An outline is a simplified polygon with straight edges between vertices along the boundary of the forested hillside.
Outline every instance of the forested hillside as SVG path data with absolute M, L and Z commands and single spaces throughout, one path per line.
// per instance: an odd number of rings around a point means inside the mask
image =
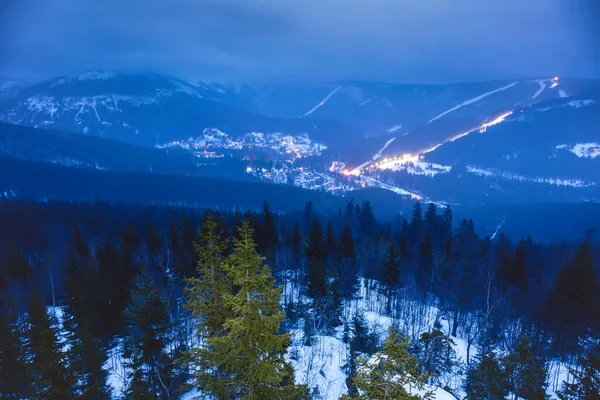
M 533 237 L 481 236 L 472 220 L 453 218 L 452 209 L 417 203 L 409 217 L 378 221 L 369 202 L 348 202 L 343 209 L 327 214 L 317 212 L 309 201 L 301 212 L 279 215 L 265 203 L 262 211 L 195 209 L 92 203 L 2 201 L 0 205 L 0 398 L 174 399 L 181 398 L 248 399 L 472 399 L 597 399 L 600 388 L 600 290 L 599 273 L 600 245 L 595 230 L 582 231 L 579 241 L 541 244 Z

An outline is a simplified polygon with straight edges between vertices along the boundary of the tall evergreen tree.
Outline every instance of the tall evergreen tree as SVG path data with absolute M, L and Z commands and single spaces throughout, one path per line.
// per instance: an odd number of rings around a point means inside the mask
M 97 266 L 89 248 L 80 230 L 75 227 L 72 243 L 67 258 L 65 289 L 65 302 L 63 326 L 70 345 L 67 354 L 69 361 L 69 369 L 74 374 L 75 382 L 75 390 L 78 396 L 85 399 L 102 399 L 109 398 L 110 392 L 107 382 L 107 373 L 103 367 L 107 359 L 107 350 L 110 340 L 107 330 L 107 326 L 103 325 L 102 313 L 108 300 L 107 295 L 107 288 L 103 286 L 105 276 L 99 273 Z
M 458 364 L 454 347 L 456 344 L 451 337 L 445 334 L 441 330 L 441 325 L 437 322 L 431 331 L 423 333 L 419 339 L 420 355 L 419 359 L 422 373 L 426 373 L 431 375 L 432 379 L 435 383 L 441 383 L 438 379 L 441 375 L 451 373 Z
M 479 361 L 471 364 L 467 372 L 467 376 L 465 384 L 466 400 L 504 400 L 508 394 L 508 386 L 505 374 L 495 353 L 489 352 L 482 355 L 478 356 Z
M 27 373 L 27 367 L 17 323 L 12 316 L 9 310 L 5 308 L 0 314 L 0 398 L 13 399 L 18 399 L 27 398 L 29 385 Z
M 579 357 L 579 366 L 569 369 L 574 379 L 570 382 L 565 382 L 562 389 L 559 391 L 558 396 L 561 400 L 598 400 L 600 397 L 600 344 L 596 344 L 592 349 Z
M 354 238 L 350 226 L 347 222 L 344 226 L 340 239 L 340 244 L 339 249 L 342 259 L 347 258 L 355 259 L 356 257 L 355 247 L 354 242 Z
M 125 316 L 127 324 L 127 334 L 124 341 L 124 357 L 127 361 L 127 365 L 130 371 L 129 376 L 129 384 L 125 391 L 128 399 L 142 400 L 149 399 L 168 399 L 173 398 L 179 383 L 174 361 L 175 356 L 174 352 L 166 352 L 170 340 L 169 335 L 171 327 L 169 322 L 167 306 L 158 290 L 149 278 L 147 271 L 143 270 L 138 274 L 135 285 L 131 292 L 130 300 L 125 311 Z
M 397 247 L 394 243 L 390 243 L 387 248 L 382 264 L 383 276 L 383 281 L 386 291 L 386 308 L 389 315 L 391 312 L 392 302 L 395 297 L 397 290 L 400 286 L 401 270 L 402 266 L 401 255 Z
M 219 399 L 229 399 L 227 389 L 222 388 L 219 382 L 225 378 L 226 374 L 221 366 L 215 365 L 207 367 L 204 355 L 206 350 L 213 350 L 207 340 L 223 335 L 225 331 L 224 325 L 226 321 L 232 314 L 231 309 L 225 307 L 223 296 L 232 293 L 233 284 L 223 268 L 223 264 L 228 244 L 211 215 L 207 213 L 201 228 L 196 246 L 197 262 L 197 277 L 188 279 L 187 300 L 186 307 L 197 320 L 197 342 L 203 345 L 191 348 L 188 355 L 184 358 L 184 362 L 188 362 L 194 367 L 196 384 L 199 387 L 210 392 Z
M 223 329 L 222 327 L 229 313 L 223 306 L 222 297 L 225 293 L 231 293 L 233 288 L 231 282 L 222 267 L 227 247 L 227 242 L 218 227 L 216 222 L 211 214 L 206 214 L 199 235 L 199 239 L 195 246 L 197 259 L 196 271 L 197 277 L 187 279 L 188 286 L 187 295 L 187 307 L 195 317 L 202 321 L 198 326 L 201 330 L 200 334 L 203 339 L 218 335 Z
M 280 289 L 276 288 L 268 266 L 263 265 L 264 259 L 256 253 L 252 229 L 246 220 L 239 232 L 239 238 L 235 242 L 234 250 L 223 266 L 229 278 L 238 289 L 235 294 L 223 293 L 223 305 L 234 312 L 224 323 L 225 332 L 207 340 L 208 348 L 199 353 L 205 366 L 210 369 L 221 368 L 229 374 L 226 378 L 215 381 L 212 386 L 204 389 L 216 396 L 228 396 L 223 398 L 246 399 L 300 399 L 305 390 L 294 385 L 293 380 L 293 370 L 284 357 L 291 339 L 289 334 L 277 334 L 284 317 L 279 307 Z
M 521 398 L 528 399 L 535 399 L 544 400 L 546 397 L 546 388 L 547 370 L 543 360 L 532 351 L 530 339 L 526 338 L 521 338 L 510 353 L 502 359 L 502 362 L 507 379 L 509 391 Z
M 423 220 L 421 203 L 417 201 L 413 207 L 412 215 L 410 223 L 410 236 L 409 243 L 418 243 L 421 239 L 422 234 L 423 230 Z
M 60 400 L 73 398 L 73 378 L 66 367 L 66 361 L 56 334 L 51 317 L 47 314 L 44 303 L 35 292 L 31 298 L 28 317 L 29 326 L 27 331 L 26 350 L 28 362 L 28 376 L 30 380 L 31 389 L 29 398 L 44 400 Z
M 325 240 L 321 226 L 317 220 L 314 220 L 307 238 L 305 248 L 305 252 L 308 262 L 308 294 L 313 298 L 324 298 L 326 295 L 326 272 L 325 263 L 326 257 Z
M 576 345 L 577 339 L 590 333 L 590 328 L 598 322 L 598 317 L 596 300 L 600 289 L 594 266 L 594 258 L 589 243 L 584 243 L 578 249 L 572 261 L 567 261 L 563 269 L 559 272 L 554 285 L 548 294 L 546 306 L 546 320 L 564 348 Z

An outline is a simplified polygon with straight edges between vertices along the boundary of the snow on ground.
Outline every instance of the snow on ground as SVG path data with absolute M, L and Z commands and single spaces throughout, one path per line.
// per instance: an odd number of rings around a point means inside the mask
M 580 158 L 595 158 L 600 156 L 600 144 L 596 143 L 586 143 L 582 144 L 577 144 L 568 150 Z
M 540 113 L 540 112 L 544 112 L 557 108 L 567 107 L 578 108 L 586 107 L 594 105 L 596 102 L 593 100 L 572 100 L 570 101 L 559 105 L 555 105 L 541 108 L 537 108 L 532 111 L 534 111 Z
M 389 139 L 381 149 L 373 156 L 372 160 L 374 161 L 378 159 L 382 156 L 382 152 L 395 140 L 395 137 L 394 137 L 390 139 Z
M 564 90 L 560 89 L 559 91 L 559 95 L 561 98 L 565 98 L 569 96 L 568 95 Z
M 546 87 L 546 82 L 552 80 L 546 80 L 540 79 L 542 80 L 536 80 L 536 81 L 540 86 L 539 90 L 532 96 L 532 99 L 534 99 L 538 97 L 544 91 Z
M 377 97 L 372 97 L 360 103 L 359 106 L 363 106 L 369 103 L 375 99 Z
M 596 182 L 588 182 L 583 180 L 577 179 L 556 178 L 552 177 L 548 178 L 544 177 L 529 177 L 505 171 L 501 171 L 493 169 L 486 169 L 471 165 L 466 167 L 467 172 L 480 176 L 489 177 L 495 177 L 507 180 L 545 184 L 553 185 L 563 187 L 583 188 L 587 187 L 594 186 Z
M 318 109 L 324 105 L 337 91 L 341 89 L 340 85 L 333 90 L 322 100 L 314 107 L 310 110 L 301 116 L 300 118 L 305 117 L 313 113 Z
M 343 327 L 338 327 L 333 333 L 313 336 L 312 346 L 304 346 L 304 337 L 302 329 L 293 330 L 292 345 L 289 350 L 289 359 L 295 370 L 296 382 L 300 384 L 306 384 L 312 388 L 317 387 L 320 394 L 324 400 L 338 400 L 341 395 L 347 392 L 346 381 L 347 376 L 343 369 L 348 357 L 347 346 L 343 341 Z M 412 338 L 418 338 L 423 333 L 431 330 L 436 321 L 442 322 L 442 330 L 449 332 L 449 325 L 439 318 L 439 310 L 434 306 L 423 306 L 416 302 L 408 300 L 396 306 L 403 310 L 396 321 L 382 312 L 385 307 L 386 297 L 380 292 L 367 289 L 364 280 L 361 284 L 359 297 L 347 303 L 344 309 L 344 320 L 350 320 L 355 313 L 362 313 L 381 345 L 387 336 L 388 328 L 394 325 Z M 432 386 L 427 386 L 426 390 L 434 391 L 434 400 L 455 400 L 455 397 L 446 391 Z M 458 358 L 464 362 L 466 358 L 466 343 L 463 339 L 453 337 Z M 293 288 L 284 288 L 287 293 L 294 293 Z M 415 394 L 422 392 L 412 387 L 411 392 Z M 307 304 L 311 301 L 304 299 Z
M 387 128 L 387 132 L 390 133 L 394 133 L 402 129 L 402 125 L 395 125 L 388 129 Z
M 513 82 L 513 83 L 492 91 L 488 92 L 459 104 L 448 110 L 431 119 L 429 122 L 430 123 L 440 118 L 461 108 L 469 105 L 479 101 L 491 95 L 499 92 L 504 91 L 517 85 L 519 82 Z

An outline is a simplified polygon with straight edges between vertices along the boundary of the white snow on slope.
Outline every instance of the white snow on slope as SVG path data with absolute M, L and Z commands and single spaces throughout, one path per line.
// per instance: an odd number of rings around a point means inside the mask
M 369 103 L 375 99 L 377 97 L 372 97 L 360 103 L 359 106 L 363 106 Z
M 305 117 L 313 113 L 318 109 L 324 105 L 337 91 L 341 89 L 340 85 L 333 90 L 322 100 L 314 107 L 310 110 L 301 116 L 300 118 Z
M 388 129 L 387 130 L 388 133 L 394 133 L 398 131 L 402 128 L 402 125 L 395 125 Z
M 385 143 L 385 145 L 372 157 L 373 161 L 377 160 L 378 159 L 382 156 L 382 152 L 395 140 L 395 137 L 394 137 L 390 139 Z
M 564 90 L 560 89 L 559 91 L 559 95 L 561 98 L 565 98 L 569 96 L 568 95 Z
M 91 71 L 81 74 L 68 76 L 58 79 L 55 83 L 50 86 L 52 87 L 57 86 L 62 84 L 71 82 L 76 81 L 104 80 L 108 80 L 113 78 L 117 76 L 117 75 L 111 72 L 97 71 Z
M 600 156 L 600 144 L 596 143 L 584 143 L 582 144 L 576 144 L 571 147 L 567 145 L 560 145 L 556 146 L 556 149 L 567 149 L 578 157 L 581 158 L 591 158 L 593 159 Z
M 539 90 L 532 96 L 532 99 L 534 99 L 538 97 L 544 91 L 546 87 L 546 82 L 549 80 L 543 80 L 539 79 L 541 80 L 536 80 L 536 81 L 540 86 Z
M 502 178 L 500 179 L 524 182 L 528 182 L 552 185 L 562 187 L 584 188 L 592 186 L 595 186 L 595 182 L 589 182 L 578 179 L 555 178 L 553 177 L 549 178 L 541 177 L 529 177 L 509 172 L 482 168 L 470 165 L 466 167 L 467 172 L 480 176 Z
M 513 83 L 492 91 L 488 92 L 459 104 L 448 110 L 431 119 L 428 123 L 430 123 L 440 118 L 461 108 L 469 105 L 479 101 L 491 95 L 499 92 L 504 91 L 517 85 L 519 82 L 513 82 Z
M 538 112 L 539 113 L 548 111 L 557 108 L 568 107 L 577 108 L 588 107 L 594 105 L 596 102 L 593 100 L 572 100 L 565 103 L 558 105 L 554 105 L 546 107 L 533 109 L 534 112 Z

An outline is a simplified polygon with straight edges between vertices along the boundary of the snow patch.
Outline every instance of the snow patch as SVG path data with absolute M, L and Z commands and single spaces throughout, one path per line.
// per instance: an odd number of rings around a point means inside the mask
M 490 169 L 486 169 L 471 165 L 466 167 L 467 172 L 480 176 L 487 177 L 494 177 L 509 180 L 523 182 L 527 182 L 552 185 L 562 187 L 584 188 L 594 186 L 596 182 L 588 182 L 578 179 L 555 178 L 535 177 L 529 177 L 509 172 Z
M 566 145 L 562 145 L 555 147 L 558 149 L 567 149 L 578 157 L 581 158 L 591 158 L 593 159 L 600 156 L 600 144 L 596 143 L 584 143 L 582 144 L 576 144 L 570 148 Z
M 388 129 L 387 128 L 387 132 L 390 133 L 394 133 L 402 129 L 402 125 L 395 125 Z

